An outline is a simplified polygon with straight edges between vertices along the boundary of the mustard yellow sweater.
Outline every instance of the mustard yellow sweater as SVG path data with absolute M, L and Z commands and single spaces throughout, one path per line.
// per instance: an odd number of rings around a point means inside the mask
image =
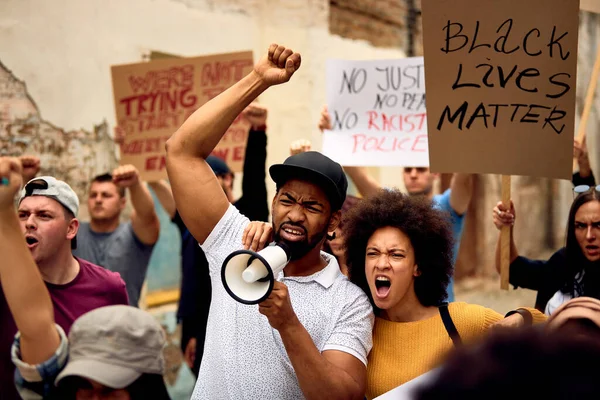
M 446 330 L 439 314 L 421 321 L 403 323 L 393 322 L 380 318 L 376 318 L 373 333 L 373 347 L 368 357 L 367 378 L 367 398 L 372 399 L 385 393 L 417 377 L 441 364 L 447 352 L 451 350 L 454 346 Z M 483 335 L 492 324 L 505 317 L 491 309 L 476 305 L 459 302 L 449 304 L 449 312 L 463 342 L 468 343 Z M 545 321 L 546 317 L 536 309 L 527 308 L 532 314 L 534 323 Z

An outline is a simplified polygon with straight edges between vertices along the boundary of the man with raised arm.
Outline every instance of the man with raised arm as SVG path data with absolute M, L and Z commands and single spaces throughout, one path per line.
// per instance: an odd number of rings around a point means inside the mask
M 145 183 L 141 181 L 138 170 L 132 165 L 124 165 L 115 169 L 112 174 L 99 175 L 92 180 L 88 193 L 88 209 L 90 216 L 90 222 L 81 224 L 77 237 L 79 247 L 72 252 L 75 256 L 88 260 L 109 270 L 120 274 L 126 284 L 130 305 L 137 307 L 143 284 L 145 280 L 153 248 L 159 237 L 160 225 L 158 217 L 155 211 L 153 199 Z M 129 222 L 121 223 L 120 218 L 126 204 L 126 189 L 129 190 L 133 211 Z
M 124 281 L 116 274 L 82 259 L 73 257 L 71 248 L 76 247 L 75 239 L 79 226 L 77 216 L 79 205 L 78 197 L 67 183 L 48 176 L 37 177 L 28 182 L 20 193 L 18 204 L 18 218 L 21 233 L 18 239 L 15 235 L 15 221 L 14 196 L 26 176 L 30 178 L 27 162 L 24 169 L 19 159 L 0 157 L 0 174 L 8 184 L 0 186 L 0 238 L 1 246 L 0 280 L 0 399 L 19 399 L 14 382 L 14 366 L 11 361 L 10 351 L 18 327 L 21 331 L 22 340 L 27 342 L 29 338 L 29 322 L 47 321 L 47 306 L 42 309 L 36 309 L 30 305 L 44 300 L 44 293 L 50 293 L 51 303 L 51 316 L 66 334 L 78 317 L 96 308 L 117 304 L 128 304 Z M 20 282 L 25 282 L 33 275 L 41 275 L 48 291 L 26 290 Z M 19 249 L 27 248 L 37 267 L 38 272 L 27 271 L 25 267 L 21 268 Z M 13 319 L 13 314 L 25 315 L 32 317 L 19 320 Z M 33 343 L 29 348 L 38 350 L 44 343 Z M 29 309 L 30 315 L 18 310 Z M 23 177 L 17 175 L 22 172 Z
M 288 247 L 292 259 L 275 284 L 270 296 L 257 307 L 238 303 L 228 295 L 219 277 L 223 260 L 233 251 L 242 248 L 242 237 L 249 220 L 228 202 L 206 159 L 237 115 L 260 94 L 271 86 L 287 82 L 300 66 L 300 55 L 282 46 L 271 45 L 267 55 L 260 60 L 250 74 L 196 111 L 167 142 L 167 169 L 177 207 L 187 227 L 201 245 L 209 262 L 213 291 L 207 330 L 205 353 L 192 399 L 255 399 L 259 398 L 290 399 L 301 398 L 362 399 L 364 395 L 367 357 L 372 345 L 372 311 L 366 295 L 342 275 L 334 258 L 319 250 L 328 232 L 334 231 L 340 220 L 340 208 L 345 198 L 347 185 L 341 166 L 319 153 L 309 152 L 290 157 L 282 164 L 273 165 L 269 171 L 277 186 L 277 192 L 272 202 L 272 212 L 274 239 Z

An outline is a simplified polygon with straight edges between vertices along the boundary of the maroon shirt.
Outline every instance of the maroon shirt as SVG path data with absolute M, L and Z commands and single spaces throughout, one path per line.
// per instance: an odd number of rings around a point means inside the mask
M 128 305 L 128 299 L 125 284 L 118 273 L 112 272 L 81 259 L 76 258 L 80 265 L 80 272 L 70 283 L 63 285 L 45 283 L 50 293 L 53 304 L 56 323 L 61 326 L 68 335 L 73 322 L 79 317 L 87 312 L 100 307 L 119 304 Z M 14 384 L 14 366 L 11 361 L 10 351 L 17 329 L 0 285 L 0 400 L 7 400 L 20 399 Z

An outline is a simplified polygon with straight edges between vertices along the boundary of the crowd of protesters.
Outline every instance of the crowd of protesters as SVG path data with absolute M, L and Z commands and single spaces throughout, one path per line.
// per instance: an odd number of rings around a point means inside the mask
M 521 256 L 513 239 L 510 251 L 510 283 L 538 291 L 537 300 L 503 315 L 483 306 L 454 301 L 453 274 L 466 214 L 473 192 L 473 177 L 468 174 L 454 173 L 448 190 L 434 194 L 434 183 L 440 177 L 426 168 L 406 166 L 402 172 L 407 194 L 381 185 L 365 168 L 340 165 L 317 151 L 305 140 L 291 143 L 289 158 L 266 169 L 267 109 L 254 101 L 262 92 L 289 81 L 302 65 L 300 53 L 273 43 L 251 73 L 194 112 L 169 139 L 166 146 L 168 180 L 143 182 L 135 165 L 125 165 L 91 179 L 86 198 L 90 222 L 79 222 L 80 199 L 67 183 L 50 176 L 38 176 L 41 166 L 37 156 L 0 157 L 0 399 L 169 399 L 163 376 L 165 333 L 152 315 L 138 308 L 150 258 L 161 231 L 151 190 L 181 234 L 181 289 L 177 317 L 182 326 L 181 351 L 197 379 L 192 399 L 371 399 L 421 380 L 410 395 L 419 399 L 490 397 L 596 398 L 600 390 L 597 362 L 600 352 L 600 197 L 583 142 L 573 147 L 580 168 L 573 177 L 574 197 L 567 223 L 566 244 L 546 261 Z M 270 294 L 257 305 L 243 304 L 232 297 L 222 282 L 222 264 L 231 253 L 242 249 L 260 251 L 271 242 L 285 249 L 289 262 L 274 280 Z M 234 174 L 225 162 L 210 153 L 239 115 L 250 123 L 240 199 L 233 199 Z M 493 223 L 499 228 L 516 224 L 516 207 L 499 204 L 493 209 Z M 277 187 L 273 199 L 267 199 L 266 171 Z M 318 125 L 321 130 L 330 129 L 330 118 L 325 107 Z M 359 196 L 347 195 L 349 178 L 358 190 Z M 129 198 L 132 208 L 130 218 L 122 218 Z M 115 129 L 116 142 L 123 142 L 123 131 Z

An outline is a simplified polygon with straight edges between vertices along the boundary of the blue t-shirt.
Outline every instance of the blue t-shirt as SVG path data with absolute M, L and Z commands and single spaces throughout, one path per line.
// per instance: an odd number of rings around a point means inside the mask
M 460 245 L 460 242 L 464 225 L 465 214 L 461 215 L 457 214 L 450 204 L 450 196 L 451 190 L 447 189 L 443 194 L 435 195 L 433 198 L 434 205 L 441 210 L 449 213 L 451 217 L 451 224 L 454 241 L 453 253 L 452 258 L 453 265 L 455 264 Z M 452 277 L 447 289 L 448 297 L 448 302 L 454 301 L 454 292 L 453 287 L 454 281 Z

